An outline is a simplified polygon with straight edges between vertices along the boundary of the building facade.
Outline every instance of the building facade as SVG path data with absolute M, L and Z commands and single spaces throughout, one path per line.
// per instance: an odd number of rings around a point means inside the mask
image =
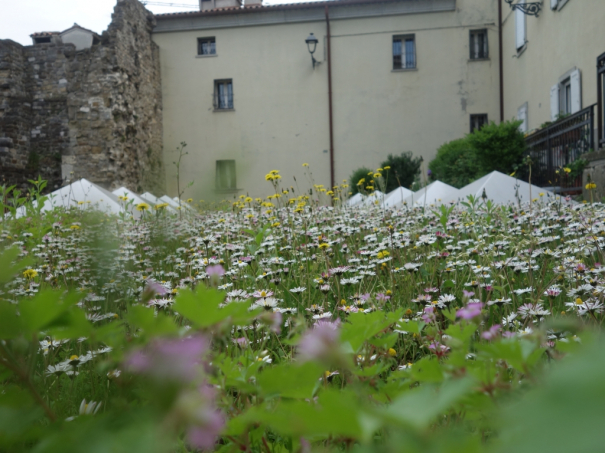
M 327 2 L 269 6 L 249 3 L 244 8 L 235 0 L 202 0 L 199 12 L 158 15 L 152 37 L 160 50 L 164 128 L 164 152 L 168 191 L 175 194 L 174 150 L 184 141 L 189 152 L 181 169 L 181 181 L 194 182 L 187 195 L 197 197 L 226 197 L 248 193 L 253 196 L 271 194 L 271 186 L 263 178 L 270 169 L 279 169 L 286 187 L 305 179 L 302 163 L 308 163 L 315 183 L 328 187 L 348 178 L 355 169 L 365 165 L 375 169 L 388 155 L 409 151 L 429 162 L 441 144 L 464 135 L 485 122 L 499 119 L 498 17 L 496 0 L 343 0 Z M 312 33 L 318 41 L 313 64 L 305 40 Z

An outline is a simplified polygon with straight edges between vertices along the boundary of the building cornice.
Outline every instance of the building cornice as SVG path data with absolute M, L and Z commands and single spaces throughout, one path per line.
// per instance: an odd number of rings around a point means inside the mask
M 455 11 L 456 5 L 456 0 L 386 0 L 380 1 L 354 0 L 336 1 L 268 6 L 253 8 L 240 8 L 160 15 L 155 15 L 157 23 L 152 33 L 159 33 L 253 26 L 322 21 L 325 20 L 325 5 L 330 6 L 330 20 L 337 20 L 411 14 L 431 13 Z

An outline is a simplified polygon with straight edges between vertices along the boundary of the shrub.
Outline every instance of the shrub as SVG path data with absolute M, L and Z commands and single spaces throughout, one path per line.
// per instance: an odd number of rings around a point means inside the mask
M 493 122 L 470 134 L 466 138 L 470 147 L 475 150 L 478 164 L 484 174 L 496 170 L 507 174 L 513 172 L 515 168 L 521 161 L 526 148 L 524 134 L 518 129 L 522 121 L 505 121 L 498 125 Z
M 416 177 L 420 173 L 420 169 L 423 161 L 422 157 L 413 157 L 412 152 L 408 151 L 396 156 L 392 154 L 389 154 L 386 160 L 382 162 L 381 166 L 384 170 L 383 174 L 386 180 L 386 193 L 388 193 L 400 186 L 400 185 L 407 188 L 411 187 Z
M 484 175 L 495 170 L 508 174 L 522 167 L 521 163 L 526 147 L 524 135 L 517 129 L 522 121 L 507 121 L 500 124 L 491 123 L 472 133 L 463 138 L 446 143 L 438 149 L 436 158 L 430 162 L 429 167 L 432 173 L 432 178 L 459 188 L 464 186 Z
M 469 144 L 467 138 L 463 138 L 446 143 L 438 149 L 436 158 L 429 163 L 429 168 L 431 172 L 431 178 L 435 180 L 439 180 L 456 188 L 460 188 L 476 180 L 484 174 L 478 164 L 475 150 Z
M 351 191 L 353 195 L 357 194 L 360 190 L 357 184 L 363 177 L 368 182 L 368 173 L 372 172 L 372 170 L 366 167 L 361 167 L 354 171 L 350 178 L 350 185 Z

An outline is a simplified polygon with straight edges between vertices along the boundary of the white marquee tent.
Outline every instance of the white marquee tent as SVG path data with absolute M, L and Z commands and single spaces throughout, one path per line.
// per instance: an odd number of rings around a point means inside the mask
M 541 193 L 545 193 L 552 197 L 552 193 L 538 187 L 496 171 L 494 171 L 476 181 L 460 189 L 459 194 L 460 200 L 464 200 L 470 195 L 481 198 L 485 190 L 486 198 L 498 204 L 517 203 L 517 192 L 520 199 L 521 203 L 527 203 L 532 199 L 539 198 Z M 531 197 L 530 194 L 530 186 L 531 188 Z
M 385 199 L 385 194 L 378 190 L 376 190 L 370 195 L 365 198 L 360 204 L 360 206 L 368 207 L 375 206 L 382 206 Z
M 48 198 L 42 207 L 41 211 L 51 210 L 55 207 L 65 207 L 63 208 L 75 207 L 79 209 L 96 209 L 106 213 L 111 213 L 116 214 L 122 211 L 122 207 L 117 196 L 103 188 L 85 179 L 81 179 L 59 189 L 47 195 Z M 17 213 L 17 218 L 27 214 L 25 208 L 20 208 Z
M 360 193 L 358 193 L 356 194 L 347 200 L 347 202 L 346 202 L 348 206 L 353 206 L 357 205 L 363 201 L 364 200 L 364 196 Z
M 128 206 L 129 211 L 135 218 L 139 218 L 141 215 L 140 211 L 136 211 L 136 205 L 143 203 L 149 203 L 137 194 L 124 187 L 121 187 L 111 192 L 118 197 L 125 196 L 129 199 L 125 201 L 121 200 L 120 199 L 120 203 L 124 206 Z M 131 201 L 132 200 L 132 204 L 129 204 Z
M 459 197 L 459 189 L 456 188 L 440 181 L 434 181 L 404 200 L 409 207 L 414 206 L 418 207 L 434 205 L 439 205 L 457 201 Z
M 399 207 L 406 198 L 410 197 L 413 193 L 412 191 L 403 187 L 398 187 L 386 195 L 384 205 L 391 208 Z
M 154 195 L 149 192 L 144 193 L 139 196 L 144 199 L 146 202 L 150 204 L 152 209 L 156 204 L 168 203 L 169 205 L 167 209 L 171 211 L 172 212 L 177 212 L 177 210 L 173 207 L 174 201 L 170 203 L 164 200 L 159 197 L 155 197 Z

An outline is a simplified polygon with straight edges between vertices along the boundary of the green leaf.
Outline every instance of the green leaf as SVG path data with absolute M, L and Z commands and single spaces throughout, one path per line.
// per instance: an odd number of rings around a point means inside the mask
M 0 284 L 3 284 L 9 281 L 23 269 L 29 266 L 32 261 L 31 257 L 28 257 L 14 264 L 12 264 L 18 257 L 20 253 L 19 247 L 9 247 L 0 256 Z
M 386 349 L 393 347 L 398 338 L 398 333 L 393 333 L 389 334 L 383 336 L 379 338 L 374 338 L 368 341 L 369 343 L 377 348 Z
M 471 391 L 473 384 L 473 380 L 469 378 L 446 381 L 442 386 L 438 388 L 431 386 L 422 386 L 419 388 L 405 393 L 394 401 L 393 404 L 384 411 L 385 418 L 397 423 L 403 423 L 417 429 L 422 429 L 427 428 L 437 416 L 444 413 L 451 408 Z
M 17 313 L 17 307 L 9 302 L 8 301 L 0 300 L 0 339 L 11 339 L 19 337 L 22 333 L 21 320 Z
M 412 380 L 422 382 L 441 382 L 443 379 L 443 372 L 439 361 L 430 357 L 425 357 L 414 364 L 410 369 L 410 376 Z
M 19 304 L 19 309 L 22 328 L 29 334 L 38 332 L 53 324 L 58 325 L 64 325 L 69 322 L 69 317 L 63 318 L 63 321 L 55 323 L 62 314 L 78 301 L 78 296 L 70 295 L 64 296 L 61 292 L 47 289 L 40 291 L 33 299 L 23 299 Z
M 182 290 L 176 298 L 174 306 L 174 310 L 193 322 L 197 327 L 210 327 L 228 319 L 230 323 L 240 325 L 245 324 L 252 320 L 260 311 L 249 312 L 247 303 L 233 303 L 221 308 L 219 306 L 224 300 L 224 293 L 213 289 L 209 289 L 199 285 L 195 293 L 190 290 Z
M 144 335 L 149 337 L 165 335 L 175 335 L 178 331 L 178 327 L 175 323 L 172 317 L 169 317 L 162 313 L 158 313 L 156 317 L 153 309 L 141 306 L 130 306 L 128 313 L 124 316 L 130 325 L 143 331 Z
M 271 367 L 264 370 L 258 374 L 257 379 L 258 384 L 261 390 L 264 395 L 278 395 L 288 398 L 311 398 L 316 385 L 324 370 L 317 363 L 309 362 L 298 366 L 287 363 Z
M 343 343 L 349 343 L 353 351 L 357 352 L 361 348 L 365 341 L 369 340 L 395 322 L 401 317 L 401 309 L 396 312 L 392 312 L 385 316 L 384 312 L 378 311 L 367 314 L 363 313 L 354 313 L 349 316 L 349 323 L 345 324 L 342 329 L 341 336 Z

